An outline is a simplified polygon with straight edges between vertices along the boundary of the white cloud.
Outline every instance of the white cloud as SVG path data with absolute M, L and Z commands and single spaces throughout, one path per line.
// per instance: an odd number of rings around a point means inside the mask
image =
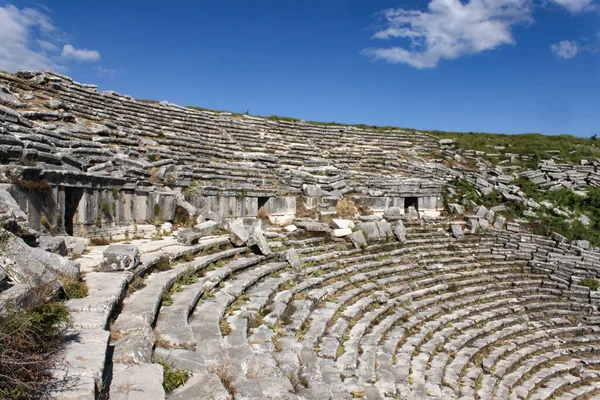
M 409 42 L 403 47 L 372 48 L 363 50 L 363 54 L 392 63 L 403 63 L 419 69 L 434 68 L 441 59 L 450 60 L 496 48 L 502 45 L 515 43 L 511 30 L 514 25 L 532 22 L 531 13 L 532 0 L 471 0 L 466 3 L 456 0 L 433 0 L 428 4 L 428 11 L 408 10 L 402 8 L 385 10 L 381 13 L 386 28 L 375 33 L 374 38 L 383 39 L 401 38 Z
M 51 69 L 59 71 L 66 71 L 65 61 L 94 61 L 100 58 L 99 52 L 92 50 L 79 50 L 68 44 L 63 46 L 61 42 L 65 35 L 62 31 L 53 25 L 49 16 L 45 13 L 35 9 L 29 8 L 20 9 L 10 4 L 0 8 L 0 69 L 11 71 L 22 69 Z
M 97 71 L 98 75 L 102 76 L 107 75 L 112 77 L 113 76 L 117 73 L 117 70 L 113 68 L 111 68 L 103 67 L 99 65 L 100 66 L 96 66 L 95 69 Z
M 565 59 L 570 59 L 574 57 L 579 54 L 581 50 L 577 42 L 566 40 L 561 41 L 561 42 L 551 45 L 551 49 L 553 53 L 554 53 L 559 57 Z
M 65 59 L 70 59 L 74 60 L 87 62 L 92 61 L 97 61 L 100 59 L 100 55 L 98 51 L 93 50 L 81 49 L 75 49 L 71 44 L 67 44 L 63 46 L 61 57 Z
M 552 2 L 567 9 L 570 12 L 576 14 L 585 11 L 591 10 L 596 7 L 593 6 L 594 0 L 549 0 Z

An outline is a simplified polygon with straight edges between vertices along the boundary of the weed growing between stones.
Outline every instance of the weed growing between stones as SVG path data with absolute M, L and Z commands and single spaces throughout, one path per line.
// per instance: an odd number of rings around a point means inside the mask
M 580 283 L 582 286 L 586 286 L 592 291 L 598 291 L 598 290 L 600 287 L 600 282 L 594 279 L 590 278 L 583 278 Z
M 88 295 L 88 289 L 87 284 L 83 281 L 67 278 L 63 278 L 62 282 L 65 294 L 68 299 L 83 298 Z
M 62 345 L 69 320 L 69 312 L 63 303 L 57 302 L 44 303 L 39 299 L 35 304 L 25 309 L 21 309 L 10 304 L 0 316 L 0 371 L 0 398 L 20 399 L 41 398 L 48 392 L 56 355 Z
M 163 366 L 163 387 L 166 393 L 170 393 L 177 388 L 185 384 L 192 374 L 191 370 L 185 369 L 179 369 L 174 366 L 174 363 L 169 363 L 166 361 L 161 359 L 156 362 Z

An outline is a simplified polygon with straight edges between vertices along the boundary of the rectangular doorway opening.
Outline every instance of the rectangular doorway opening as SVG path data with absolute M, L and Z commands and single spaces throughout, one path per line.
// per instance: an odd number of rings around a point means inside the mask
M 405 210 L 409 210 L 407 209 L 412 206 L 413 207 L 418 211 L 418 198 L 416 197 L 409 197 L 405 198 Z
M 73 228 L 73 220 L 78 208 L 80 201 L 83 196 L 83 189 L 77 188 L 65 188 L 65 211 L 64 222 L 65 230 L 68 235 L 73 236 L 74 229 Z

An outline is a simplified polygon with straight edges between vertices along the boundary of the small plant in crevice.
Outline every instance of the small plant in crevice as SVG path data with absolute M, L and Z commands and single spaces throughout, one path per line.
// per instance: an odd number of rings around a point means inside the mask
M 588 287 L 591 291 L 597 291 L 600 287 L 600 283 L 599 281 L 592 278 L 585 278 L 581 280 L 580 285 Z
M 187 369 L 182 369 L 176 368 L 173 362 L 169 363 L 166 360 L 160 359 L 156 362 L 162 366 L 163 366 L 163 387 L 166 393 L 170 393 L 177 388 L 185 384 L 192 375 L 191 371 Z

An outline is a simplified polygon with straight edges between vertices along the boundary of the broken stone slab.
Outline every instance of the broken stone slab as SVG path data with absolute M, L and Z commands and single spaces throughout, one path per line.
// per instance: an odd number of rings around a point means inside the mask
M 305 196 L 312 197 L 323 197 L 324 193 L 320 186 L 316 185 L 303 185 L 303 191 Z
M 309 232 L 328 232 L 332 229 L 326 223 L 316 222 L 317 221 L 301 220 L 296 220 L 295 225 L 300 228 L 302 228 Z
M 502 215 L 497 215 L 493 224 L 494 227 L 498 229 L 504 229 L 504 228 L 506 221 L 505 217 L 501 216 Z
M 294 249 L 289 249 L 284 253 L 284 257 L 286 261 L 290 264 L 290 266 L 296 270 L 300 270 L 302 266 L 302 263 L 299 258 L 297 251 Z
M 342 229 L 349 228 L 351 229 L 355 227 L 355 223 L 351 220 L 345 219 L 333 219 L 332 222 L 332 227 L 335 229 Z
M 239 247 L 245 245 L 250 236 L 250 235 L 241 222 L 237 221 L 229 224 L 230 233 L 229 237 L 232 244 Z
M 197 242 L 202 238 L 202 234 L 191 228 L 180 228 L 177 232 L 177 242 L 182 245 L 189 246 L 199 243 Z
M 155 341 L 155 335 L 149 327 L 147 328 L 133 332 L 115 342 L 114 344 L 113 363 L 134 364 L 152 363 L 152 354 Z
M 291 233 L 296 231 L 297 229 L 298 231 L 298 227 L 294 225 L 288 225 L 283 228 L 286 232 Z
M 557 242 L 560 243 L 565 243 L 567 240 L 567 238 L 555 232 L 552 232 L 551 234 L 551 238 Z
M 575 246 L 579 247 L 586 250 L 589 249 L 590 245 L 590 242 L 586 240 L 578 240 L 574 242 Z
M 350 228 L 342 228 L 340 229 L 333 229 L 332 232 L 332 236 L 338 238 L 347 236 L 352 234 L 352 229 Z
M 38 238 L 39 244 L 39 248 L 45 251 L 63 256 L 67 255 L 67 249 L 66 244 L 64 238 L 60 237 L 46 236 L 41 236 Z
M 33 287 L 40 287 L 40 285 L 49 285 L 50 290 L 57 290 L 61 285 L 59 279 L 61 277 L 67 277 L 73 279 L 79 279 L 80 271 L 79 265 L 56 254 L 46 252 L 38 248 L 31 248 L 21 239 L 5 231 L 0 233 L 0 266 L 11 280 L 17 283 L 26 283 Z
M 406 235 L 406 229 L 402 221 L 397 221 L 393 229 L 394 233 L 396 237 L 401 243 L 405 243 L 407 242 Z
M 385 220 L 390 221 L 397 221 L 401 219 L 403 215 L 403 211 L 401 208 L 397 207 L 390 207 L 385 211 L 383 216 Z
M 252 234 L 249 238 L 246 245 L 254 251 L 258 251 L 261 255 L 262 254 L 266 256 L 271 254 L 272 252 L 269 245 L 266 240 L 263 234 L 257 231 Z
M 449 204 L 448 205 L 449 210 L 451 213 L 460 214 L 460 215 L 464 214 L 465 210 L 464 206 L 461 205 L 456 203 L 451 203 Z
M 483 206 L 479 206 L 478 210 L 477 208 L 476 216 L 480 218 L 481 218 L 485 217 L 488 210 L 485 206 L 481 205 Z
M 385 238 L 393 236 L 393 234 L 390 223 L 389 222 L 385 220 L 375 222 L 379 231 L 380 235 L 381 238 Z
M 453 224 L 451 226 L 451 231 L 453 235 L 456 239 L 460 239 L 464 238 L 464 234 L 463 225 Z
M 126 271 L 136 268 L 141 262 L 139 249 L 135 245 L 121 244 L 113 244 L 103 251 L 103 258 L 97 270 L 101 272 Z
M 4 187 L 0 187 L 0 226 L 11 232 L 16 233 L 20 227 L 24 228 L 29 227 L 27 215 L 22 211 L 16 201 Z
M 360 249 L 365 247 L 367 246 L 367 242 L 363 233 L 361 230 L 359 230 L 354 232 L 350 235 L 348 237 L 353 245 L 356 249 Z
M 376 222 L 362 222 L 357 225 L 357 226 L 359 230 L 363 233 L 366 238 L 371 240 L 375 239 L 379 239 L 381 237 L 379 229 Z
M 194 226 L 193 229 L 195 231 L 201 235 L 201 237 L 212 235 L 217 229 L 219 225 L 219 223 L 212 220 L 209 220 Z
M 67 236 L 63 238 L 68 253 L 75 255 L 82 255 L 86 248 L 86 240 L 83 238 Z

